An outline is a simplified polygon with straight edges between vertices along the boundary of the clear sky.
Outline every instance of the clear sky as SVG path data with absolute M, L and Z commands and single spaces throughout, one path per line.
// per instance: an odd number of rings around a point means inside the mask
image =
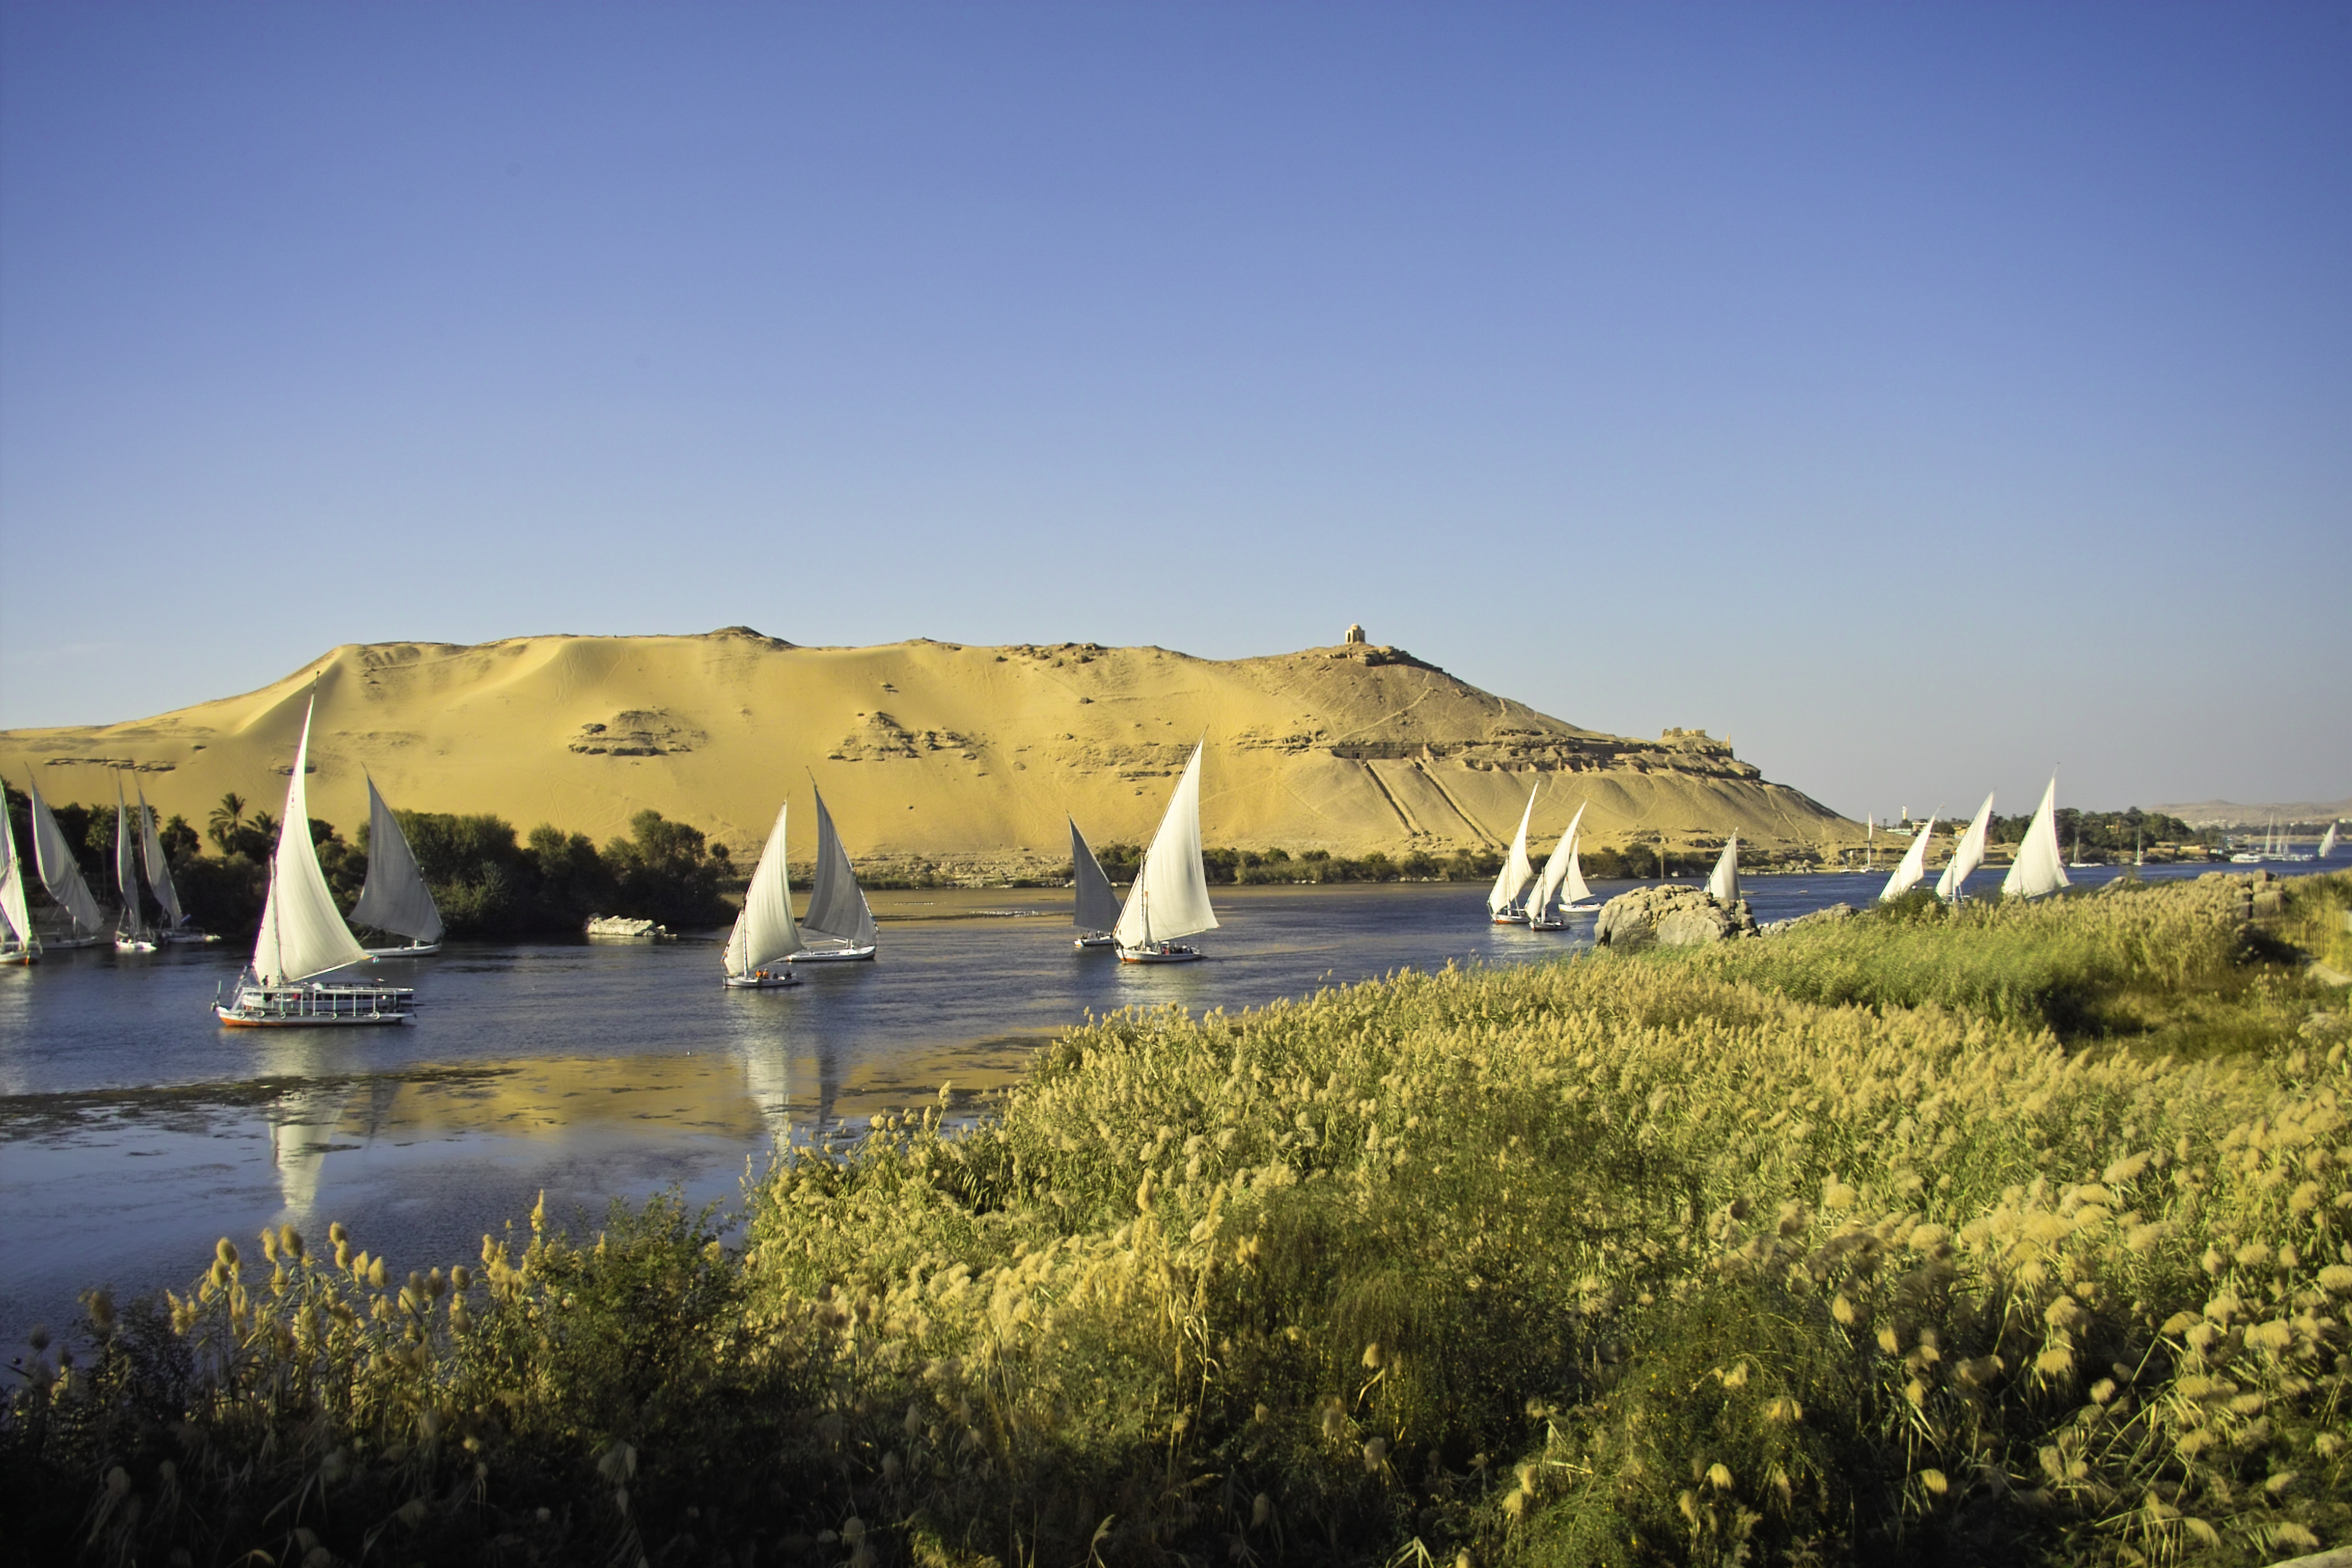
M 1333 643 L 1347 623 L 1565 720 L 1624 733 L 1699 725 L 1844 812 L 2030 805 L 2054 763 L 2071 804 L 2352 795 L 2352 5 L 0 5 L 0 726 L 119 721 L 259 686 L 340 642 L 754 627 L 802 643 L 1096 640 L 1230 657 Z

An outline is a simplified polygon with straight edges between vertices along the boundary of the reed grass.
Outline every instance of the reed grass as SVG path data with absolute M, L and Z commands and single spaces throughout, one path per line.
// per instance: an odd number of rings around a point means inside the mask
M 950 1128 L 935 1104 L 878 1118 L 848 1158 L 787 1154 L 749 1190 L 740 1232 L 662 1199 L 574 1241 L 537 1215 L 467 1266 L 400 1277 L 344 1237 L 222 1249 L 189 1293 L 137 1313 L 92 1297 L 90 1365 L 33 1362 L 0 1444 L 12 1496 L 46 1499 L 56 1539 L 107 1562 L 339 1561 L 893 1563 L 2015 1562 L 2253 1563 L 2352 1538 L 2345 1298 L 2352 1295 L 2352 1156 L 2344 1004 L 2303 985 L 2219 883 L 2179 885 L 1939 919 L 1860 921 L 1690 956 L 1606 953 L 1536 968 L 1401 975 L 1242 1015 L 1121 1014 L 1067 1033 L 982 1126 Z M 2293 1015 L 2291 1033 L 2197 1060 L 2063 1041 L 2048 1022 L 2076 1000 L 2133 992 Z M 2339 879 L 2296 883 L 2281 931 L 2345 893 Z

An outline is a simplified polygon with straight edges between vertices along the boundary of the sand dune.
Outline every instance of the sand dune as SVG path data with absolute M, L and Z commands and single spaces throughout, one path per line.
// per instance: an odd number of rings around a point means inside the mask
M 1076 645 L 979 647 L 920 640 L 867 648 L 803 648 L 738 627 L 700 637 L 528 637 L 473 647 L 413 643 L 342 647 L 261 690 L 137 721 L 96 727 L 0 731 L 0 766 L 16 784 L 33 775 L 51 799 L 111 803 L 120 769 L 159 810 L 199 824 L 226 790 L 275 812 L 314 677 L 319 699 L 310 809 L 352 833 L 365 818 L 362 768 L 401 809 L 497 813 L 524 828 L 544 821 L 606 838 L 645 806 L 693 824 L 741 854 L 756 850 L 782 798 L 804 807 L 814 778 L 855 855 L 879 863 L 1003 869 L 1066 859 L 1066 810 L 1097 843 L 1147 837 L 1191 744 L 1206 737 L 1203 834 L 1211 844 L 1355 854 L 1502 845 L 1538 779 L 1538 829 L 1556 834 L 1581 801 L 1595 842 L 1665 833 L 1674 843 L 1733 832 L 1766 846 L 1846 840 L 1859 827 L 1735 759 L 1727 746 L 1695 731 L 1640 742 L 1585 731 L 1469 686 L 1396 649 L 1359 645 L 1233 661 L 1207 661 L 1157 648 Z M 814 843 L 804 811 L 793 832 L 797 853 Z

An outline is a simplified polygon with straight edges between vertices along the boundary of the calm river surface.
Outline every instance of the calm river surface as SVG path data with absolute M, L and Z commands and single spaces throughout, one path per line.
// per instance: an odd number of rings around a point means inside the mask
M 421 1016 L 409 1026 L 315 1031 L 224 1029 L 209 1006 L 247 956 L 226 947 L 134 957 L 97 951 L 56 953 L 38 967 L 0 969 L 0 1344 L 16 1344 L 32 1322 L 71 1323 L 79 1289 L 107 1281 L 126 1297 L 193 1280 L 222 1234 L 247 1245 L 264 1224 L 290 1223 L 318 1237 L 336 1218 L 396 1270 L 475 1260 L 484 1233 L 523 1219 L 543 1189 L 551 1216 L 579 1229 L 610 1201 L 676 1187 L 696 1201 L 732 1201 L 778 1139 L 827 1138 L 851 1121 L 935 1094 L 1003 1086 L 1039 1044 L 1088 1015 L 1137 1005 L 1242 1008 L 1404 968 L 1528 962 L 1590 945 L 1590 916 L 1554 934 L 1487 923 L 1480 888 L 1448 885 L 1215 889 L 1223 929 L 1199 939 L 1208 961 L 1181 966 L 1122 966 L 1108 951 L 1074 952 L 1067 894 L 1030 889 L 877 893 L 882 952 L 875 963 L 803 966 L 804 985 L 780 993 L 730 992 L 720 986 L 719 931 L 663 944 L 544 942 L 453 943 L 441 957 L 383 965 L 387 980 L 416 985 Z M 1751 877 L 1745 887 L 1759 922 L 1872 896 L 1885 873 Z M 1601 900 L 1637 883 L 1595 884 Z M 2076 871 L 2078 886 L 2116 873 Z M 2147 868 L 2151 878 L 2204 868 Z

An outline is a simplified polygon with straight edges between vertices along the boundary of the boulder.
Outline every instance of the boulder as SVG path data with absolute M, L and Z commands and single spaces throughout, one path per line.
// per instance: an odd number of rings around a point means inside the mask
M 1786 931 L 1840 921 L 1853 917 L 1858 912 L 1855 907 L 1848 903 L 1839 902 L 1798 917 L 1769 922 L 1760 928 L 1760 934 L 1772 935 Z
M 1596 917 L 1595 943 L 1631 949 L 1653 944 L 1669 946 L 1697 945 L 1719 941 L 1755 928 L 1743 902 L 1728 912 L 1703 889 L 1672 886 L 1634 889 L 1610 900 Z

